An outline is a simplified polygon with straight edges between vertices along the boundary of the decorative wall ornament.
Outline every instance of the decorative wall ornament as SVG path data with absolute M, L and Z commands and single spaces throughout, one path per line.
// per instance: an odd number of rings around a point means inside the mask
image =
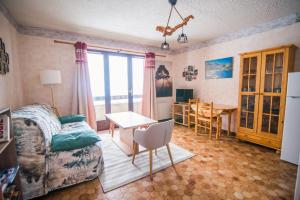
M 228 58 L 214 59 L 216 60 L 205 61 L 205 79 L 217 79 L 228 78 L 232 78 L 233 72 L 233 57 L 226 57 Z
M 193 66 L 189 65 L 191 66 L 189 66 L 185 68 L 184 69 L 182 76 L 184 77 L 186 81 L 191 81 L 197 78 L 198 73 L 198 69 L 197 69 Z
M 0 37 L 0 74 L 5 74 L 9 72 L 9 56 L 7 52 L 5 50 L 5 45 Z
M 156 70 L 155 77 L 156 96 L 157 97 L 171 97 L 172 95 L 172 80 L 170 72 L 170 69 L 168 69 L 168 66 L 164 64 L 160 64 Z

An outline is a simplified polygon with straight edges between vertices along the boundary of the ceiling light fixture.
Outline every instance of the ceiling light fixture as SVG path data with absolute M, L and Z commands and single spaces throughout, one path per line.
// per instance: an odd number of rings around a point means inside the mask
M 178 37 L 177 41 L 180 43 L 186 43 L 188 42 L 187 37 L 187 35 L 183 33 L 183 26 L 187 25 L 187 24 L 189 20 L 194 18 L 193 15 L 189 15 L 188 17 L 184 18 L 182 16 L 179 12 L 175 6 L 177 2 L 177 0 L 168 0 L 168 1 L 171 5 L 171 7 L 168 19 L 167 24 L 166 26 L 157 26 L 156 29 L 158 31 L 162 33 L 163 33 L 163 37 L 165 37 L 165 42 L 162 43 L 161 48 L 165 50 L 167 48 L 162 48 L 164 47 L 168 47 L 167 49 L 169 49 L 169 44 L 166 41 L 166 36 L 171 36 L 177 29 L 182 28 L 182 32 Z M 181 18 L 182 22 L 173 27 L 170 27 L 169 24 L 173 9 L 176 11 L 180 18 Z
M 170 48 L 169 43 L 166 42 L 166 37 L 165 35 L 165 40 L 161 45 L 161 49 L 164 50 L 169 50 Z
M 179 34 L 178 39 L 177 38 L 178 43 L 187 43 L 188 41 L 187 35 L 184 33 L 183 32 L 183 26 L 182 28 L 182 32 L 183 33 Z

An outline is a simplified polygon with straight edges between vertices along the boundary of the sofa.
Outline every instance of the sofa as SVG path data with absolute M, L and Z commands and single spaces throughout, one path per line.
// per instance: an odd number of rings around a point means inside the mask
M 94 179 L 100 175 L 103 170 L 104 165 L 101 146 L 101 141 L 96 143 L 79 149 L 75 149 L 67 151 L 61 151 L 55 152 L 51 151 L 51 140 L 53 135 L 58 134 L 62 134 L 70 132 L 92 130 L 85 121 L 62 124 L 49 105 L 41 104 L 35 104 L 20 108 L 12 113 L 12 120 L 18 161 L 20 168 L 20 173 L 24 199 L 29 199 L 44 195 L 51 191 L 69 186 L 86 181 Z

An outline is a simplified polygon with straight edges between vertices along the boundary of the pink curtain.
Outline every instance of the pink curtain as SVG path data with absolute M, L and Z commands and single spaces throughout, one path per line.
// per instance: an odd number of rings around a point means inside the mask
M 82 114 L 86 116 L 87 123 L 94 129 L 96 130 L 97 126 L 96 125 L 96 117 L 92 94 L 90 84 L 87 56 L 87 47 L 86 43 L 78 42 L 74 45 L 75 47 L 76 65 L 74 86 L 72 106 L 72 112 L 75 114 Z
M 157 107 L 156 98 L 155 79 L 155 54 L 151 52 L 147 53 L 146 52 L 145 58 L 144 77 L 143 91 L 142 108 L 142 113 L 143 115 L 153 119 L 157 120 Z

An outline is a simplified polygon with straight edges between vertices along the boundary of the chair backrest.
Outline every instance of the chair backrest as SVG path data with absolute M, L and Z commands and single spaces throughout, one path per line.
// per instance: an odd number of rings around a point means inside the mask
M 199 100 L 200 99 L 189 99 L 188 104 L 188 114 L 192 113 L 191 112 L 191 111 L 196 112 L 192 109 L 192 105 L 196 105 L 196 109 L 197 111 Z
M 222 110 L 214 109 L 213 104 L 213 102 L 209 103 L 204 103 L 200 102 L 202 103 L 198 103 L 198 112 L 197 112 L 199 117 L 203 116 L 201 117 L 211 118 L 215 117 L 221 114 Z
M 141 142 L 143 146 L 147 148 L 152 149 L 158 148 L 164 146 L 170 142 L 172 135 L 174 124 L 174 119 L 167 121 L 154 124 L 149 126 L 144 135 L 142 137 L 144 138 L 137 138 L 135 139 L 140 140 L 136 142 Z

